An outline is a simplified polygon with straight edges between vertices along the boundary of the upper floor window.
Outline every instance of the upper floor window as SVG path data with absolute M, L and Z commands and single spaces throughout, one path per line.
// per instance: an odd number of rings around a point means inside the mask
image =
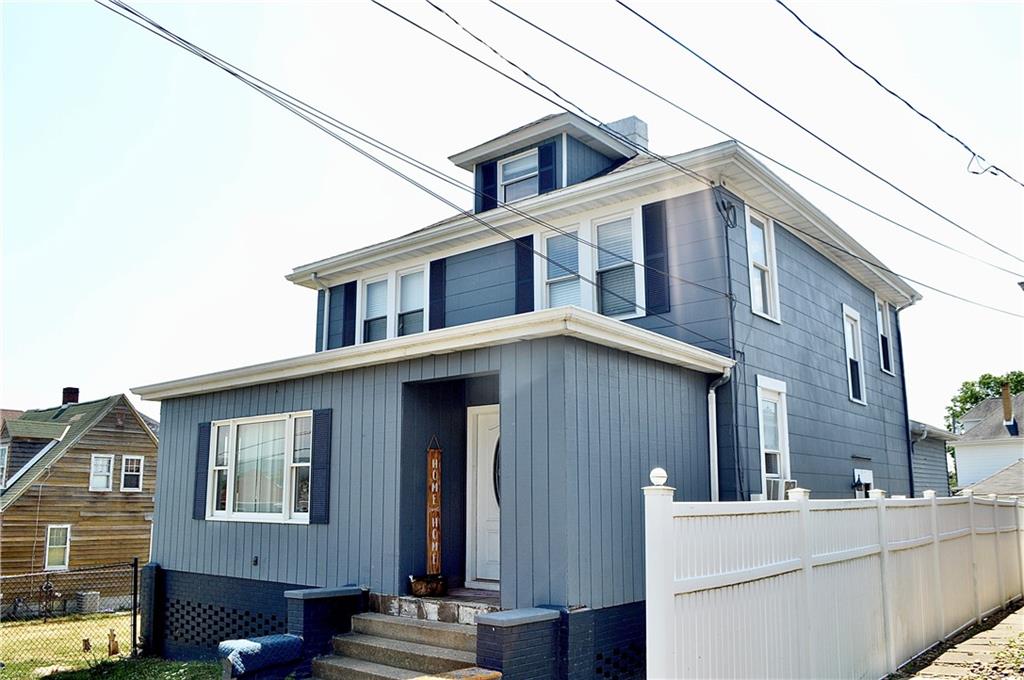
M 757 382 L 759 424 L 761 447 L 763 494 L 763 500 L 785 500 L 786 482 L 790 476 L 790 469 L 788 435 L 788 420 L 786 400 L 786 386 L 784 382 L 758 375 Z
M 103 492 L 112 490 L 113 467 L 114 463 L 114 456 L 109 454 L 93 454 L 91 457 L 90 469 L 89 490 Z
M 637 292 L 635 267 L 633 263 L 634 237 L 631 217 L 623 217 L 596 226 L 598 246 L 596 276 L 598 307 L 598 312 L 608 316 L 632 315 L 636 312 Z
M 310 493 L 312 438 L 312 416 L 308 411 L 214 422 L 212 426 L 209 478 L 210 497 L 207 518 L 270 521 L 308 521 Z
M 843 305 L 843 319 L 849 392 L 849 399 L 862 404 L 866 403 L 864 393 L 864 384 L 863 351 L 861 333 L 861 322 L 859 313 L 847 305 Z
M 0 445 L 0 489 L 4 488 L 6 478 L 8 454 L 9 446 L 5 444 Z
M 144 456 L 124 455 L 121 459 L 121 477 L 120 488 L 122 492 L 135 492 L 142 491 L 142 483 L 144 460 Z
M 399 276 L 399 296 L 397 326 L 397 335 L 401 336 L 418 333 L 424 331 L 424 313 L 426 297 L 424 270 L 413 271 Z
M 60 570 L 67 570 L 69 563 L 70 541 L 70 531 L 71 525 L 66 524 L 62 525 L 47 525 L 46 534 L 46 547 L 44 567 L 45 571 Z
M 500 188 L 500 195 L 502 202 L 509 202 L 533 196 L 539 193 L 538 151 L 534 149 L 527 152 L 499 162 L 498 167 L 498 181 Z
M 772 221 L 753 211 L 747 210 L 747 237 L 750 283 L 751 307 L 753 312 L 777 322 L 781 319 L 779 307 L 774 235 L 774 225 Z
M 385 339 L 387 336 L 388 280 L 384 279 L 366 283 L 365 286 L 362 341 L 367 342 Z
M 547 237 L 545 241 L 546 258 L 545 263 L 545 284 L 546 306 L 580 305 L 579 246 L 577 231 Z
M 891 322 L 891 306 L 886 302 L 876 299 L 876 312 L 879 342 L 880 360 L 882 370 L 894 375 Z

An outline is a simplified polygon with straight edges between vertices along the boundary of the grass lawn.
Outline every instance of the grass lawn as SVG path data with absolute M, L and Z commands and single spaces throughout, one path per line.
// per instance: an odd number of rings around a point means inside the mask
M 39 668 L 59 667 L 63 669 L 85 667 L 107 659 L 108 630 L 114 629 L 123 656 L 131 653 L 131 618 L 128 612 L 116 613 L 70 616 L 44 621 L 5 621 L 0 624 L 0 661 L 5 665 L 0 671 L 1 680 L 40 677 L 35 672 Z M 91 650 L 87 652 L 83 651 L 83 639 L 90 640 Z
M 194 662 L 184 663 L 152 658 L 114 660 L 106 661 L 87 669 L 57 673 L 49 676 L 49 680 L 217 680 L 222 676 L 219 664 Z

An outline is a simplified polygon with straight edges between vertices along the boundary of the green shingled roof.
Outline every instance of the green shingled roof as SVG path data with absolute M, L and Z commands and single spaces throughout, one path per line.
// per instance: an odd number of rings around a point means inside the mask
M 40 421 L 19 418 L 6 423 L 6 428 L 11 437 L 15 437 L 39 439 L 53 439 L 60 440 L 69 426 L 67 423 Z

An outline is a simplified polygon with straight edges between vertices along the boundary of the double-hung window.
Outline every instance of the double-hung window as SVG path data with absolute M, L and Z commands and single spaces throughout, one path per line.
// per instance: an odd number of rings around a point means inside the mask
M 876 299 L 876 312 L 879 342 L 880 360 L 880 364 L 883 371 L 894 375 L 891 321 L 891 306 L 886 302 Z
M 502 202 L 510 202 L 534 196 L 539 193 L 538 156 L 537 149 L 530 151 L 499 162 L 499 173 L 500 197 Z
M 784 382 L 758 375 L 757 382 L 759 429 L 761 448 L 762 486 L 764 500 L 785 500 L 786 482 L 790 475 L 786 397 L 786 386 Z
M 866 403 L 864 391 L 864 373 L 860 315 L 855 309 L 843 304 L 843 318 L 849 397 L 853 401 L 862 404 Z
M 556 307 L 566 305 L 579 305 L 581 300 L 580 291 L 579 248 L 577 232 L 573 231 L 548 237 L 545 241 L 546 251 L 545 269 L 546 307 Z
M 61 525 L 47 525 L 46 532 L 46 544 L 44 570 L 48 571 L 59 570 L 67 570 L 69 563 L 70 541 L 70 533 L 71 525 L 65 524 Z
M 633 230 L 631 217 L 624 217 L 596 225 L 597 243 L 597 262 L 596 275 L 598 312 L 608 316 L 623 316 L 636 314 L 637 294 L 635 267 L 633 263 Z
M 781 318 L 779 308 L 774 237 L 774 225 L 772 221 L 753 211 L 747 211 L 747 237 L 750 281 L 751 307 L 753 312 L 778 322 Z
M 121 459 L 121 471 L 120 490 L 123 492 L 137 492 L 142 491 L 142 484 L 144 460 L 144 456 L 124 455 Z
M 310 412 L 299 412 L 212 422 L 207 518 L 253 521 L 309 521 L 312 445 L 312 416 Z
M 424 271 L 420 270 L 399 275 L 399 291 L 397 329 L 397 335 L 401 336 L 419 333 L 424 330 L 425 286 Z
M 89 487 L 89 491 L 100 492 L 107 492 L 112 490 L 112 485 L 114 461 L 114 456 L 110 454 L 93 454 L 91 457 Z
M 387 317 L 388 301 L 388 279 L 365 283 L 363 313 L 363 323 L 362 342 L 368 342 L 380 340 L 387 338 L 388 321 Z

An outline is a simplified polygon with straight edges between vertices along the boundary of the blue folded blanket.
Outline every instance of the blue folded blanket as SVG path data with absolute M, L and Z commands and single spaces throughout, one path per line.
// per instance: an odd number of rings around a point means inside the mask
M 247 639 L 222 641 L 218 646 L 218 654 L 219 658 L 228 660 L 232 666 L 236 675 L 240 675 L 294 660 L 300 656 L 302 651 L 302 638 L 294 635 L 286 634 L 277 634 Z

